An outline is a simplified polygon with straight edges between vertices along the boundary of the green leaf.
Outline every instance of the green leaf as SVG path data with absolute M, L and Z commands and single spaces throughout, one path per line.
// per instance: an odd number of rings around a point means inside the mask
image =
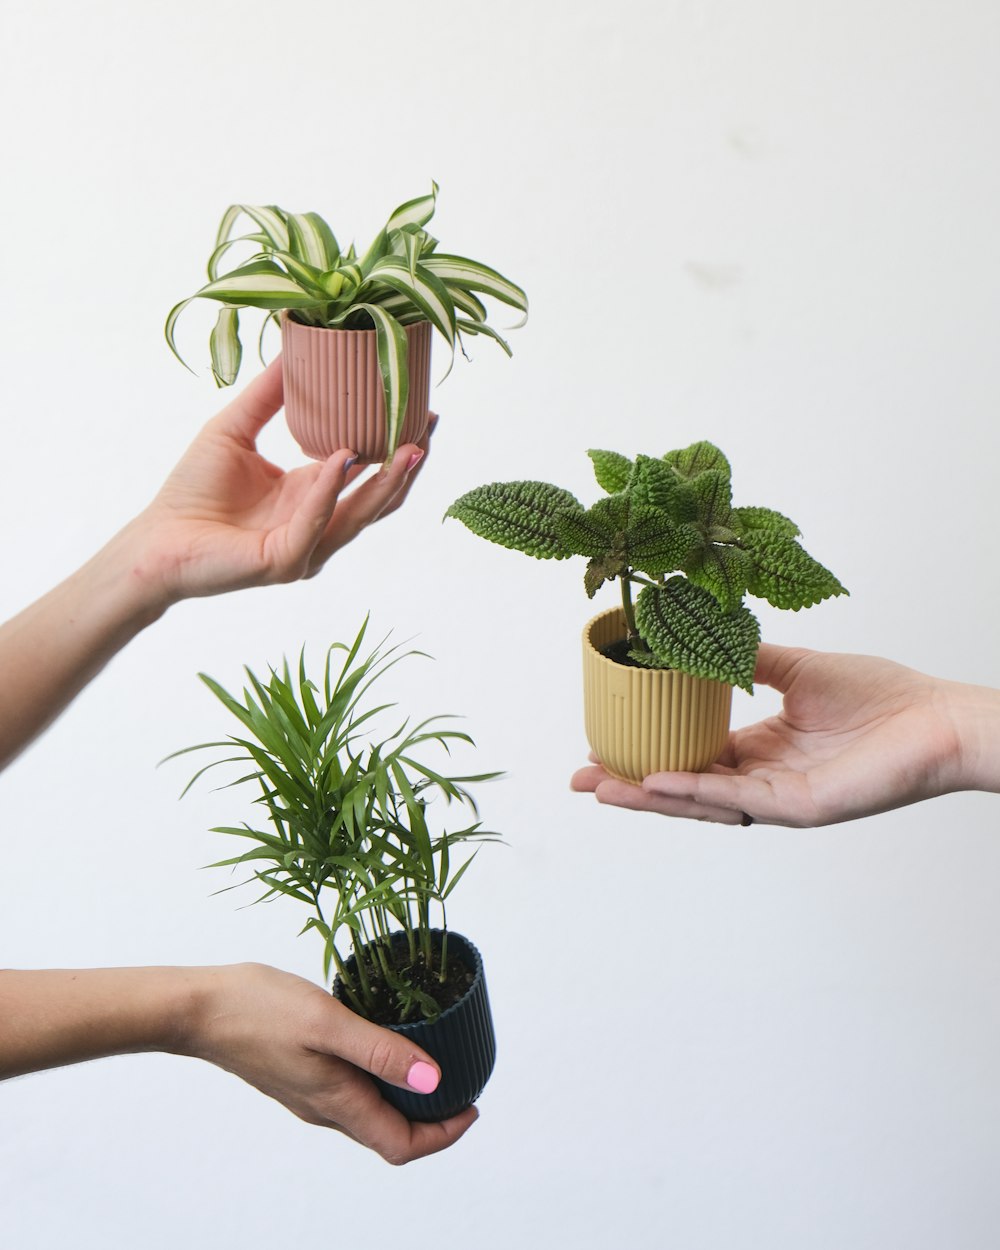
M 681 482 L 677 475 L 664 461 L 644 455 L 638 455 L 627 483 L 631 495 L 636 502 L 648 507 L 672 511 L 676 503 Z
M 629 502 L 627 496 L 619 494 L 601 498 L 590 508 L 585 511 L 564 513 L 557 520 L 557 531 L 565 549 L 575 554 L 591 557 L 600 557 L 615 553 L 624 553 L 625 532 L 629 522 Z
M 219 387 L 233 385 L 241 365 L 242 348 L 239 336 L 239 311 L 237 307 L 225 306 L 220 311 L 210 337 L 210 347 L 213 374 Z
M 593 598 L 600 587 L 606 582 L 625 575 L 627 571 L 627 565 L 622 557 L 611 554 L 595 557 L 588 561 L 584 579 L 584 585 L 588 598 Z
M 643 639 L 664 665 L 693 675 L 727 682 L 752 692 L 753 678 L 759 641 L 759 624 L 751 612 L 743 606 L 731 613 L 723 612 L 713 594 L 681 577 L 673 577 L 662 587 L 645 587 L 637 598 L 635 612 L 637 625 Z
M 527 314 L 528 302 L 525 292 L 518 286 L 491 268 L 481 263 L 458 256 L 436 253 L 424 259 L 422 266 L 442 279 L 449 288 L 455 287 L 474 292 L 481 292 Z
M 748 586 L 749 592 L 781 609 L 799 610 L 817 604 L 827 598 L 848 593 L 833 573 L 817 562 L 793 539 L 778 534 L 762 531 L 744 536 L 743 542 L 752 562 L 752 571 Z
M 698 518 L 705 528 L 725 526 L 730 519 L 732 508 L 731 485 L 728 473 L 718 469 L 711 469 L 700 472 L 691 482 L 690 486 L 697 500 Z
M 731 612 L 740 605 L 753 575 L 753 565 L 750 557 L 746 552 L 735 546 L 710 543 L 704 546 L 698 554 L 698 562 L 684 567 L 690 581 L 712 593 L 724 612 Z
M 456 327 L 455 309 L 446 287 L 435 275 L 418 266 L 416 273 L 411 273 L 406 261 L 397 256 L 387 256 L 378 261 L 369 272 L 366 283 L 359 292 L 359 298 L 364 299 L 370 283 L 381 283 L 408 298 L 422 316 L 431 322 L 450 346 L 454 344 Z
M 636 505 L 633 501 L 624 540 L 626 562 L 635 569 L 655 577 L 686 567 L 692 552 L 701 540 L 696 529 L 688 523 L 677 524 L 662 510 Z
M 371 317 L 376 333 L 376 349 L 383 389 L 387 426 L 387 444 L 386 461 L 391 458 L 398 446 L 404 422 L 409 392 L 408 343 L 404 329 L 396 319 L 377 305 L 368 303 L 352 306 L 351 313 L 364 311 Z
M 587 453 L 593 463 L 596 480 L 607 493 L 612 494 L 623 492 L 629 483 L 633 468 L 632 462 L 619 453 L 608 450 L 591 449 Z
M 432 181 L 432 189 L 430 193 L 410 200 L 402 204 L 393 211 L 385 227 L 386 231 L 399 229 L 407 225 L 424 226 L 433 216 L 436 204 L 436 199 L 439 188 L 437 183 Z
M 779 512 L 763 507 L 739 507 L 733 509 L 730 520 L 739 534 L 748 534 L 762 533 L 793 538 L 799 537 L 800 530 L 794 522 Z
M 573 552 L 565 546 L 560 536 L 559 523 L 563 517 L 583 512 L 582 506 L 570 492 L 547 483 L 529 481 L 490 484 L 473 489 L 456 500 L 446 512 L 445 517 L 455 517 L 476 534 L 502 546 L 521 551 L 536 558 L 567 559 Z
M 727 479 L 731 478 L 731 470 L 728 460 L 718 447 L 707 441 L 699 441 L 684 449 L 667 452 L 663 458 L 664 462 L 672 466 L 681 477 L 691 479 L 708 470 L 717 470 L 723 473 Z
M 235 304 L 265 309 L 285 309 L 306 308 L 317 305 L 317 295 L 305 289 L 271 262 L 257 262 L 243 266 L 202 287 L 193 298 L 207 298 Z
M 323 218 L 317 213 L 310 212 L 302 214 L 287 214 L 287 223 L 289 234 L 289 251 L 299 260 L 321 271 L 328 271 L 335 268 L 340 258 L 339 246 L 333 232 Z

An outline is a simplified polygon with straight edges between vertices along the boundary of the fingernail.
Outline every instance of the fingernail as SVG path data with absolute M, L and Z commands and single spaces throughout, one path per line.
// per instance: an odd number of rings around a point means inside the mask
M 437 1087 L 440 1079 L 437 1070 L 431 1065 L 422 1061 L 417 1061 L 411 1067 L 407 1075 L 407 1083 L 410 1088 L 421 1094 L 431 1094 Z
M 349 459 L 343 463 L 343 471 L 346 472 L 358 462 L 358 455 L 354 452 Z
M 416 450 L 411 456 L 407 464 L 406 471 L 408 473 L 412 471 L 420 462 L 424 455 L 424 450 Z

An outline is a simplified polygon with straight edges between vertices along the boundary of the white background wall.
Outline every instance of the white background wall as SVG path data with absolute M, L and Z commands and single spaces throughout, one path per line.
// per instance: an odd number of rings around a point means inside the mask
M 319 942 L 297 938 L 294 905 L 244 910 L 198 867 L 228 851 L 207 827 L 244 814 L 207 789 L 177 805 L 186 766 L 153 767 L 170 750 L 217 734 L 220 716 L 195 671 L 237 682 L 240 668 L 352 634 L 365 611 L 438 657 L 399 675 L 399 699 L 414 710 L 465 712 L 485 766 L 509 771 L 484 797 L 485 816 L 510 842 L 483 854 L 451 916 L 485 951 L 501 1052 L 478 1124 L 455 1150 L 397 1172 L 335 1135 L 304 1125 L 230 1076 L 186 1059 L 140 1055 L 32 1077 L 0 1087 L 0 1240 L 14 1250 L 394 1244 L 439 1250 L 520 1246 L 738 1248 L 994 1247 L 1000 1143 L 1000 845 L 996 799 L 965 795 L 824 832 L 722 829 L 605 809 L 566 788 L 583 757 L 577 634 L 590 612 L 577 566 L 534 564 L 438 521 L 457 493 L 492 478 L 549 477 L 592 499 L 587 446 L 653 453 L 707 436 L 731 453 L 738 502 L 774 505 L 800 521 L 807 545 L 854 593 L 803 615 L 762 613 L 769 639 L 884 654 L 958 679 L 1000 683 L 995 641 L 1000 289 L 1000 10 L 986 0 L 593 3 L 232 3 L 5 0 L 0 55 L 3 418 L 0 433 L 1 611 L 9 615 L 75 567 L 143 504 L 221 397 L 172 361 L 160 334 L 167 308 L 197 285 L 218 216 L 234 199 L 323 211 L 345 237 L 367 238 L 398 201 L 441 183 L 436 229 L 448 247 L 491 262 L 527 286 L 533 309 L 510 362 L 485 343 L 434 396 L 443 418 L 433 456 L 407 511 L 369 533 L 314 582 L 182 605 L 128 649 L 1 781 L 0 961 L 14 967 L 262 960 L 318 978 Z M 285 464 L 300 458 L 278 422 L 263 447 Z M 187 343 L 205 363 L 208 312 L 192 314 Z M 736 706 L 741 723 L 774 707 L 766 691 Z

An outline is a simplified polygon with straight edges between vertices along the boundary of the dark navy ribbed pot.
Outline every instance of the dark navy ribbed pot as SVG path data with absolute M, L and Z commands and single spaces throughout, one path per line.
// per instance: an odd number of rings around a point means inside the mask
M 435 1059 L 441 1070 L 441 1081 L 433 1093 L 425 1095 L 399 1088 L 374 1077 L 383 1097 L 411 1121 L 437 1121 L 449 1118 L 474 1102 L 485 1086 L 495 1064 L 496 1042 L 481 956 L 476 947 L 462 935 L 448 931 L 449 955 L 456 955 L 474 974 L 474 980 L 462 999 L 447 1009 L 433 1022 L 423 1020 L 387 1027 L 408 1037 Z M 341 996 L 341 985 L 338 977 L 332 988 L 333 995 L 350 1006 Z M 351 955 L 346 967 L 352 968 L 355 959 Z M 439 937 L 441 930 L 432 930 L 432 936 Z

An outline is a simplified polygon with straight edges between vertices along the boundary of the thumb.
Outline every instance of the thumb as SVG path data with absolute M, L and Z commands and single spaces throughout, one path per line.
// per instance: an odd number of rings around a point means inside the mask
M 343 1004 L 330 998 L 330 1025 L 327 1033 L 328 1045 L 322 1048 L 342 1058 L 387 1083 L 422 1094 L 431 1094 L 437 1087 L 441 1078 L 440 1068 L 431 1057 L 405 1036 L 365 1020 Z
M 802 648 L 781 646 L 762 642 L 759 647 L 755 675 L 755 681 L 773 688 L 784 694 L 791 684 L 796 670 L 800 663 L 812 653 Z

